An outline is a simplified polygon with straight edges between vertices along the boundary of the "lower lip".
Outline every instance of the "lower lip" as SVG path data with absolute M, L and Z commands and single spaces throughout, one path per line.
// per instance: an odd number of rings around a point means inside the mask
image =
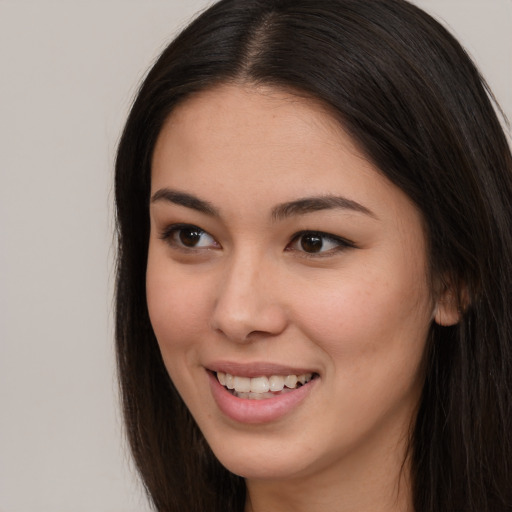
M 259 400 L 238 398 L 232 394 L 223 386 L 218 381 L 214 373 L 208 372 L 210 382 L 210 386 L 213 397 L 217 405 L 223 414 L 235 421 L 248 424 L 258 424 L 271 422 L 279 419 L 287 414 L 297 407 L 309 394 L 313 389 L 318 378 L 313 379 L 308 383 L 290 392 L 273 397 Z

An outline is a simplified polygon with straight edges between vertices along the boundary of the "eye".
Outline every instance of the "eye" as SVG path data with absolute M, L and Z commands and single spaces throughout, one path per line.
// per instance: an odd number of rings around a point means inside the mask
M 338 252 L 347 248 L 352 248 L 356 246 L 350 241 L 327 233 L 315 231 L 304 231 L 295 235 L 290 243 L 287 247 L 287 250 L 293 250 L 302 252 L 308 255 L 326 255 Z
M 197 226 L 191 225 L 178 224 L 167 227 L 162 233 L 160 238 L 164 240 L 173 247 L 184 249 L 220 248 L 220 246 L 216 240 L 208 233 Z

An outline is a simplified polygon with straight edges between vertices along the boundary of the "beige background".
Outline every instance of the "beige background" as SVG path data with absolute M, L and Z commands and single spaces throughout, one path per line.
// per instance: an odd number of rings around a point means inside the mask
M 0 512 L 144 512 L 150 510 L 134 477 L 122 439 L 119 414 L 117 410 L 112 341 L 112 157 L 128 105 L 145 70 L 179 26 L 208 2 L 201 0 L 104 0 L 100 1 L 0 0 L 0 459 Z M 441 18 L 460 37 L 479 64 L 508 114 L 512 118 L 512 0 L 417 0 L 418 4 Z

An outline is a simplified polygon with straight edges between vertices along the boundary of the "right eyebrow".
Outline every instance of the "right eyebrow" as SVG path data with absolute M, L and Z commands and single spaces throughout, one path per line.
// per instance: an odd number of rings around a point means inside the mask
M 210 216 L 220 216 L 218 210 L 210 203 L 187 193 L 169 189 L 167 188 L 161 188 L 152 195 L 150 202 L 153 203 L 163 201 L 195 210 Z

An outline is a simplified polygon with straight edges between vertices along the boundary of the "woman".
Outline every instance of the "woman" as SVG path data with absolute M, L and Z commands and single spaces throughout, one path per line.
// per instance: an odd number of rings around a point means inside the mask
M 512 510 L 512 400 L 512 295 L 512 158 L 484 82 L 458 42 L 424 12 L 401 0 L 222 0 L 203 13 L 165 50 L 142 84 L 120 141 L 116 169 L 119 251 L 117 289 L 117 351 L 126 425 L 134 457 L 157 510 L 221 511 L 300 510 L 443 512 L 495 512 Z

